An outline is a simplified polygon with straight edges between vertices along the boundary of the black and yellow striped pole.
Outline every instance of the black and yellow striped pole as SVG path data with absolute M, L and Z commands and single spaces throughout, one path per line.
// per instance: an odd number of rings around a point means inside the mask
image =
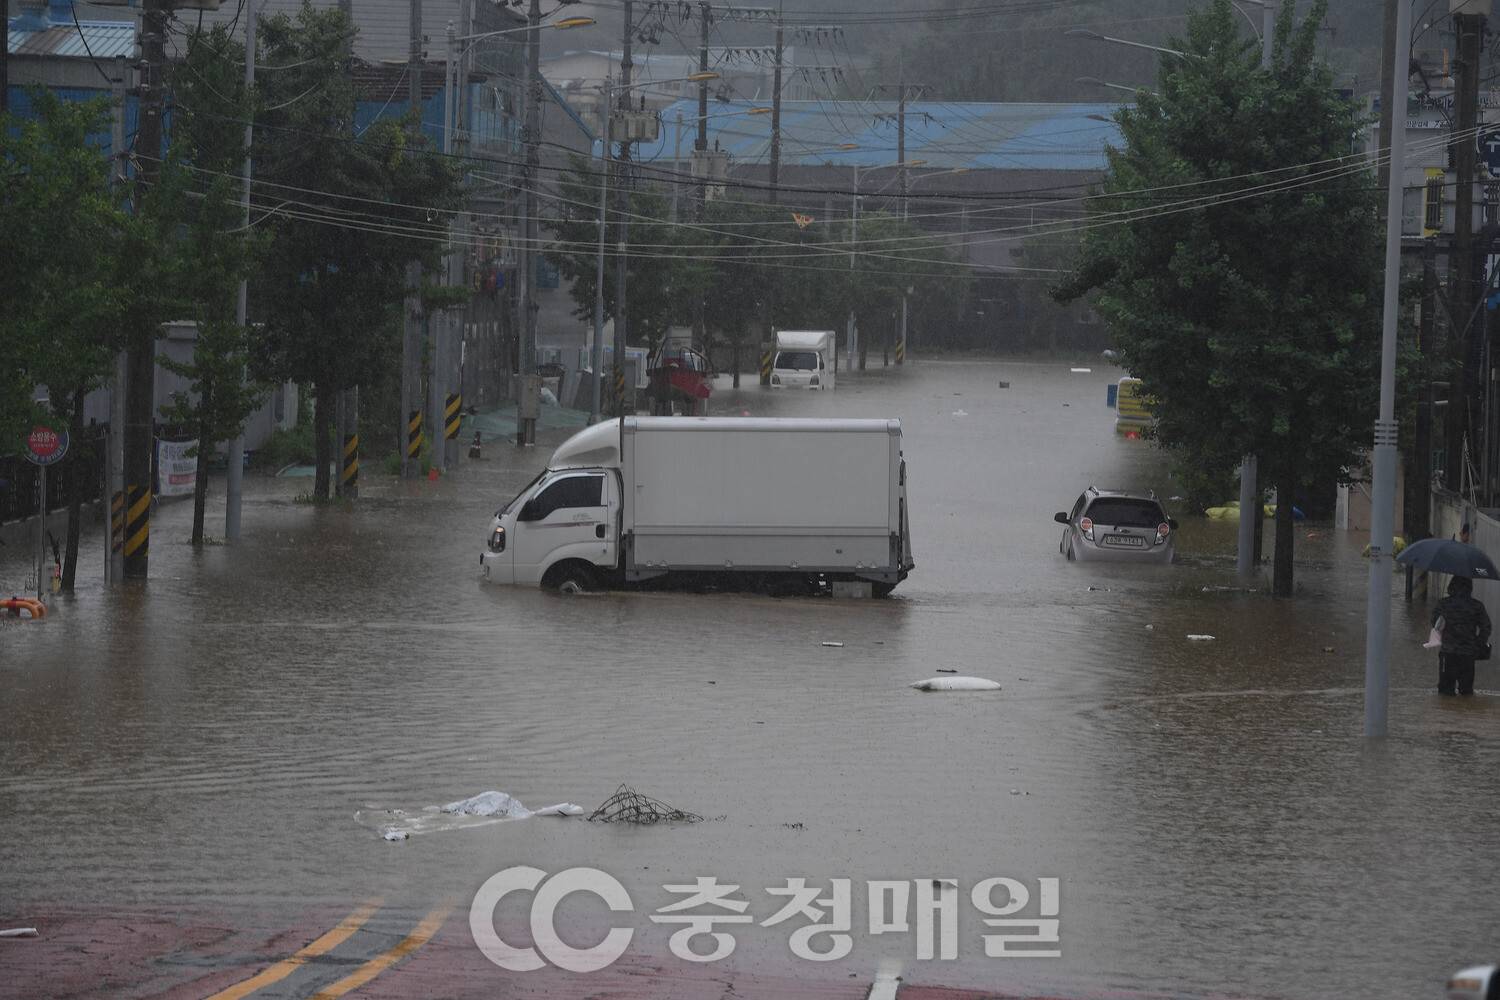
M 110 553 L 117 553 L 122 550 L 125 531 L 125 496 L 123 491 L 112 494 L 110 505 Z
M 771 349 L 769 345 L 763 344 L 761 350 L 759 372 L 760 375 L 759 380 L 761 386 L 769 386 L 772 369 L 773 357 Z
M 415 462 L 420 459 L 420 452 L 423 441 L 422 421 L 422 411 L 420 409 L 410 411 L 408 419 L 406 452 L 408 461 Z
M 623 366 L 616 364 L 614 368 L 614 402 L 616 411 L 623 416 L 624 412 L 625 388 L 625 374 Z
M 906 345 L 904 337 L 897 340 L 895 347 L 895 363 L 899 366 L 904 364 Z
M 456 441 L 459 435 L 461 421 L 462 399 L 460 394 L 447 394 L 445 404 L 445 422 L 444 437 L 445 441 Z
M 123 551 L 127 577 L 144 577 L 149 551 L 149 519 L 152 494 L 150 488 L 131 484 L 127 486 L 124 520 Z M 136 572 L 132 572 L 132 567 L 140 567 Z
M 347 499 L 355 499 L 358 495 L 359 452 L 359 439 L 357 434 L 350 434 L 344 439 L 340 472 L 340 495 Z

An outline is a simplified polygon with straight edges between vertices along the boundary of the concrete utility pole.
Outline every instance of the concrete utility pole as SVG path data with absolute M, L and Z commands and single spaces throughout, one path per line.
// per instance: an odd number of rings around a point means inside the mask
M 769 202 L 774 205 L 778 202 L 778 194 L 781 152 L 781 115 L 783 80 L 784 36 L 784 24 L 781 7 L 778 3 L 776 26 L 773 81 L 773 94 L 770 157 L 769 168 Z
M 1389 685 L 1389 640 L 1397 433 L 1395 417 L 1395 367 L 1399 305 L 1403 183 L 1406 131 L 1405 127 L 1392 128 L 1390 152 L 1391 163 L 1387 191 L 1386 241 L 1379 415 L 1374 425 L 1372 475 L 1372 519 L 1368 584 L 1364 736 L 1383 739 L 1387 732 Z M 1408 0 L 1399 0 L 1395 29 L 1386 42 L 1395 54 L 1394 65 L 1398 67 L 1383 98 L 1394 108 L 1404 108 L 1407 74 L 1398 69 L 1409 64 L 1411 10 Z
M 124 460 L 124 430 L 126 425 L 127 369 L 128 352 L 122 351 L 116 355 L 114 381 L 111 394 L 110 429 L 107 443 L 109 540 L 106 550 L 106 581 L 118 584 L 123 578 L 123 546 L 125 491 Z M 127 80 L 127 63 L 124 55 L 115 58 L 115 71 L 112 81 L 113 103 L 111 148 L 112 152 L 112 184 L 118 198 L 127 181 L 127 150 L 125 140 L 125 104 Z
M 1251 577 L 1255 571 L 1255 528 L 1263 515 L 1259 499 L 1257 456 L 1247 455 L 1242 458 L 1239 480 L 1239 504 L 1240 516 L 1237 535 L 1237 573 L 1244 578 Z M 1262 18 L 1262 68 L 1267 70 L 1271 68 L 1274 36 L 1274 11 L 1271 0 L 1261 0 Z
M 625 414 L 625 392 L 622 384 L 626 370 L 627 321 L 627 292 L 628 270 L 627 261 L 629 198 L 627 187 L 630 153 L 629 136 L 621 135 L 616 194 L 619 214 L 617 225 L 618 237 L 616 251 L 616 294 L 614 316 L 614 353 L 616 400 L 616 415 L 622 418 Z M 622 110 L 629 111 L 632 62 L 632 40 L 634 28 L 632 0 L 624 0 L 624 24 L 621 61 L 620 104 Z
M 244 436 L 242 427 L 227 446 L 225 534 L 226 540 L 235 541 L 240 537 L 242 496 L 242 479 L 244 456 Z M 257 19 L 256 0 L 247 0 L 243 14 L 245 18 L 245 50 L 244 91 L 248 103 L 255 86 L 256 37 Z M 247 104 L 247 120 L 244 128 L 243 143 L 244 151 L 241 178 L 242 225 L 248 230 L 250 223 L 250 201 L 252 177 L 252 141 L 253 135 L 252 104 Z M 248 323 L 248 280 L 242 275 L 238 288 L 236 303 L 236 324 L 243 330 Z
M 527 56 L 523 97 L 523 141 L 525 152 L 522 191 L 522 272 L 519 365 L 518 419 L 517 445 L 535 444 L 535 419 L 529 415 L 536 403 L 530 397 L 536 368 L 537 340 L 536 264 L 539 238 L 537 189 L 539 171 L 540 107 L 543 92 L 539 66 L 541 10 L 539 0 L 530 0 L 526 38 Z
M 404 303 L 404 318 L 400 416 L 398 432 L 402 478 L 415 478 L 419 472 L 420 447 L 422 439 L 422 408 L 419 402 L 421 388 L 419 371 L 421 350 L 423 305 L 421 299 L 422 267 L 415 259 L 407 265 L 405 278 L 408 292 Z M 414 136 L 421 136 L 422 94 L 422 19 L 421 0 L 411 0 L 409 28 L 409 55 L 407 71 L 409 86 L 409 105 L 413 121 L 412 127 Z
M 613 109 L 610 79 L 606 77 L 601 88 L 600 103 L 600 134 L 602 145 L 599 169 L 600 179 L 596 267 L 596 286 L 593 319 L 593 340 L 591 352 L 591 368 L 594 374 L 592 390 L 590 425 L 599 422 L 601 415 L 603 372 L 603 332 L 605 260 L 605 246 L 607 223 L 608 178 L 612 160 L 610 119 Z
M 127 381 L 128 385 L 125 439 L 126 516 L 124 550 L 124 577 L 130 579 L 146 580 L 148 572 L 150 510 L 153 490 L 155 347 L 157 330 L 135 330 L 127 354 Z M 165 0 L 144 0 L 140 43 L 141 61 L 137 147 L 142 155 L 137 174 L 135 210 L 139 214 L 159 176 L 162 145 L 164 39 L 167 15 Z
M 1449 488 L 1462 491 L 1465 477 L 1465 443 L 1470 454 L 1483 454 L 1474 435 L 1479 423 L 1474 418 L 1476 397 L 1484 387 L 1482 368 L 1484 316 L 1480 301 L 1484 292 L 1481 274 L 1485 255 L 1474 239 L 1473 222 L 1475 170 L 1477 163 L 1476 135 L 1481 42 L 1486 18 L 1479 10 L 1488 8 L 1488 4 L 1453 4 L 1458 53 L 1455 60 L 1455 141 L 1450 146 L 1455 176 L 1455 216 L 1451 263 L 1453 318 L 1457 326 L 1455 343 L 1458 365 L 1456 383 L 1451 390 L 1446 422 L 1447 479 Z
M 712 15 L 710 3 L 699 2 L 700 39 L 697 130 L 694 145 L 694 167 L 697 174 L 694 197 L 694 222 L 701 225 L 705 216 L 708 166 L 707 154 L 708 146 L 707 134 L 708 82 L 706 75 L 709 71 L 708 44 Z M 703 294 L 694 295 L 692 306 L 692 321 L 695 344 L 701 347 L 707 342 L 705 303 Z

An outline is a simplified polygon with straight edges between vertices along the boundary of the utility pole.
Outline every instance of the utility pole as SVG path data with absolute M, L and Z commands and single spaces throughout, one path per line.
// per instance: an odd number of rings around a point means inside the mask
M 157 330 L 135 330 L 127 352 L 127 392 L 125 439 L 125 507 L 124 578 L 142 580 L 148 577 L 150 510 L 153 492 L 155 346 Z M 137 173 L 135 212 L 140 214 L 159 176 L 162 146 L 164 40 L 167 12 L 164 0 L 144 0 L 140 43 L 141 59 L 137 145 L 142 154 Z
M 1249 578 L 1254 574 L 1256 565 L 1256 529 L 1263 517 L 1259 496 L 1257 455 L 1242 456 L 1239 479 L 1239 507 L 1240 515 L 1237 534 L 1237 574 L 1243 578 Z M 1274 9 L 1271 0 L 1261 0 L 1262 18 L 1262 69 L 1269 72 L 1271 66 L 1274 35 Z
M 1391 169 L 1388 181 L 1379 412 L 1374 424 L 1372 472 L 1372 521 L 1369 563 L 1363 733 L 1368 738 L 1386 737 L 1389 691 L 1389 642 L 1397 428 L 1395 417 L 1395 366 L 1399 305 L 1403 183 L 1406 128 L 1393 126 L 1390 149 Z M 1411 9 L 1407 0 L 1400 0 L 1394 32 L 1384 41 L 1394 50 L 1397 69 L 1383 98 L 1394 108 L 1405 99 L 1407 74 L 1398 70 L 1409 58 Z
M 625 412 L 625 394 L 623 382 L 626 366 L 627 322 L 627 284 L 628 276 L 627 257 L 629 198 L 627 189 L 630 149 L 628 136 L 622 134 L 620 145 L 617 199 L 619 216 L 616 255 L 616 295 L 614 321 L 614 355 L 616 399 L 616 415 L 623 419 Z M 622 110 L 629 110 L 632 61 L 631 43 L 634 29 L 632 0 L 624 0 L 624 22 L 620 90 Z
M 1430 537 L 1431 470 L 1433 407 L 1433 388 L 1430 380 L 1424 380 L 1417 401 L 1412 461 L 1405 474 L 1404 535 L 1410 541 Z M 1418 332 L 1418 351 L 1425 358 L 1433 350 L 1438 289 L 1435 240 L 1429 239 L 1424 242 L 1421 254 L 1423 275 Z
M 1485 19 L 1482 13 L 1455 12 L 1454 16 L 1457 44 L 1454 130 L 1458 138 L 1451 146 L 1455 176 L 1455 218 L 1451 261 L 1453 317 L 1458 325 L 1454 344 L 1458 357 L 1457 384 L 1451 388 L 1447 417 L 1447 475 L 1449 488 L 1462 490 L 1465 472 L 1465 442 L 1470 454 L 1478 453 L 1482 442 L 1475 441 L 1474 398 L 1481 387 L 1483 310 L 1478 308 L 1483 285 L 1476 278 L 1484 257 L 1476 251 L 1473 229 L 1473 200 L 1477 152 L 1473 138 L 1477 127 L 1480 48 Z
M 358 458 L 359 452 L 358 429 L 358 386 L 341 391 L 338 398 L 336 432 L 336 475 L 334 479 L 335 494 L 343 499 L 352 500 L 358 497 Z M 352 0 L 339 0 L 339 9 L 346 19 L 351 32 L 347 33 L 344 45 L 345 74 L 352 72 L 353 37 L 352 33 L 353 19 Z M 248 213 L 248 189 L 247 185 L 247 209 Z M 231 470 L 235 466 L 231 458 Z
M 421 299 L 422 268 L 419 262 L 412 260 L 406 267 L 407 293 L 404 304 L 403 350 L 400 419 L 398 440 L 401 456 L 401 475 L 403 479 L 415 478 L 419 471 L 420 449 L 423 437 L 422 407 L 418 401 L 421 388 L 419 370 L 421 350 L 423 305 Z M 407 71 L 409 86 L 409 104 L 414 138 L 421 136 L 422 96 L 422 0 L 411 0 L 409 28 L 409 55 Z
M 706 76 L 701 76 L 698 85 L 698 109 L 697 130 L 694 145 L 695 189 L 694 222 L 701 225 L 705 215 L 708 165 L 707 152 L 708 148 L 707 133 L 708 83 Z M 708 55 L 708 41 L 712 20 L 711 5 L 705 0 L 699 3 L 700 40 L 699 57 L 699 74 L 707 74 L 709 70 Z M 702 293 L 693 296 L 692 320 L 695 344 L 701 349 L 707 342 L 705 305 Z
M 772 117 L 769 174 L 769 200 L 772 205 L 777 205 L 780 169 L 781 149 L 781 115 L 783 80 L 784 34 L 784 23 L 780 4 L 778 4 L 775 40 Z
M 530 399 L 535 383 L 537 340 L 536 262 L 539 238 L 537 189 L 539 171 L 540 105 L 543 92 L 539 67 L 541 9 L 539 0 L 531 0 L 528 13 L 528 30 L 526 34 L 527 61 L 525 79 L 523 134 L 525 161 L 522 197 L 524 222 L 522 235 L 523 265 L 520 361 L 520 396 L 518 400 L 518 444 L 526 445 L 535 444 L 535 418 L 529 415 L 535 409 L 535 400 Z
M 126 422 L 126 403 L 128 384 L 127 367 L 128 351 L 121 351 L 116 355 L 114 381 L 111 394 L 110 428 L 107 446 L 109 531 L 106 552 L 106 579 L 113 585 L 123 580 L 123 545 L 125 510 L 124 442 Z M 125 140 L 125 105 L 128 69 L 125 56 L 115 58 L 115 75 L 112 80 L 114 104 L 112 119 L 112 183 L 118 202 L 127 182 L 127 150 Z
M 603 372 L 603 316 L 608 180 L 612 160 L 611 151 L 610 119 L 613 109 L 610 79 L 606 77 L 601 88 L 600 101 L 600 134 L 602 142 L 601 153 L 596 268 L 596 284 L 593 319 L 593 340 L 590 360 L 593 377 L 590 425 L 599 422 L 601 415 Z
M 244 128 L 243 143 L 244 151 L 241 176 L 242 224 L 248 232 L 250 224 L 250 200 L 252 176 L 253 94 L 255 82 L 257 12 L 255 0 L 247 0 L 245 10 L 245 46 L 244 90 L 247 120 Z M 240 536 L 242 497 L 242 479 L 244 456 L 244 436 L 242 427 L 228 445 L 226 455 L 225 536 L 228 541 L 236 541 Z M 247 327 L 248 305 L 248 276 L 242 276 L 238 287 L 236 303 L 236 324 L 243 330 Z

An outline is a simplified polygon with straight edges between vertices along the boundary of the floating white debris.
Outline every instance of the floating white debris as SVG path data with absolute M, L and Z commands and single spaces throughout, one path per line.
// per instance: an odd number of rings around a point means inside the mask
M 967 412 L 962 409 L 960 409 L 952 412 L 952 417 L 965 417 L 968 415 Z
M 484 816 L 501 816 L 509 818 L 526 818 L 532 815 L 519 801 L 506 793 L 495 791 L 487 791 L 463 800 L 450 803 L 440 808 L 443 813 Z
M 382 832 L 383 839 L 394 842 L 407 840 L 410 836 L 408 831 L 395 828 L 388 828 Z
M 33 927 L 22 927 L 18 928 L 0 930 L 0 938 L 36 937 L 38 934 L 37 929 Z
M 1188 634 L 1186 639 L 1194 641 L 1211 641 L 1215 639 L 1214 635 L 1202 634 Z
M 823 641 L 820 645 L 827 647 L 842 648 L 845 644 L 841 641 Z
M 1085 367 L 1073 367 L 1069 369 L 1073 373 L 1091 373 L 1091 368 Z
M 1154 630 L 1155 628 L 1154 624 L 1148 624 L 1144 626 L 1146 630 Z
M 969 676 L 944 676 L 931 678 L 911 684 L 910 687 L 923 691 L 976 691 L 999 690 L 1002 685 L 991 680 Z

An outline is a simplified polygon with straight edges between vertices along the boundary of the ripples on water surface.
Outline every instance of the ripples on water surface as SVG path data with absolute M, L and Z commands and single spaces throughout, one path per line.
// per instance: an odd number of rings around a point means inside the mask
M 723 595 L 624 594 L 574 599 L 479 584 L 475 570 L 488 514 L 529 478 L 551 449 L 520 454 L 500 443 L 442 484 L 373 482 L 354 512 L 291 503 L 296 484 L 250 481 L 243 545 L 190 552 L 186 503 L 155 520 L 150 585 L 109 594 L 92 578 L 43 625 L 0 622 L 0 889 L 9 900 L 274 908 L 382 894 L 417 906 L 444 890 L 464 895 L 506 864 L 602 866 L 647 898 L 653 886 L 708 873 L 746 885 L 753 900 L 784 878 L 1063 877 L 1061 962 L 987 962 L 967 908 L 959 964 L 910 972 L 909 978 L 1027 988 L 1128 988 L 1304 997 L 1430 995 L 1461 964 L 1497 958 L 1500 667 L 1480 665 L 1480 699 L 1437 699 L 1421 607 L 1395 602 L 1392 739 L 1372 748 L 1361 741 L 1365 538 L 1299 525 L 1299 600 L 1201 590 L 1231 582 L 1234 527 L 1181 516 L 1183 565 L 1162 570 L 1065 564 L 1051 517 L 1087 486 L 1169 489 L 1160 453 L 1115 436 L 1102 398 L 1112 370 L 1070 375 L 1066 366 L 935 362 L 841 379 L 836 395 L 721 394 L 721 410 L 777 415 L 899 416 L 904 422 L 917 570 L 889 602 L 840 602 Z M 636 831 L 544 818 L 386 844 L 353 820 L 356 809 L 417 809 L 497 787 L 534 807 L 567 800 L 593 807 L 622 782 L 717 820 L 690 827 Z M 999 680 L 998 695 L 920 695 L 905 686 L 943 668 Z M 785 953 L 785 934 L 741 933 L 743 962 Z M 0 590 L 20 589 L 15 549 L 0 564 Z M 863 939 L 854 952 L 870 968 L 887 943 Z

